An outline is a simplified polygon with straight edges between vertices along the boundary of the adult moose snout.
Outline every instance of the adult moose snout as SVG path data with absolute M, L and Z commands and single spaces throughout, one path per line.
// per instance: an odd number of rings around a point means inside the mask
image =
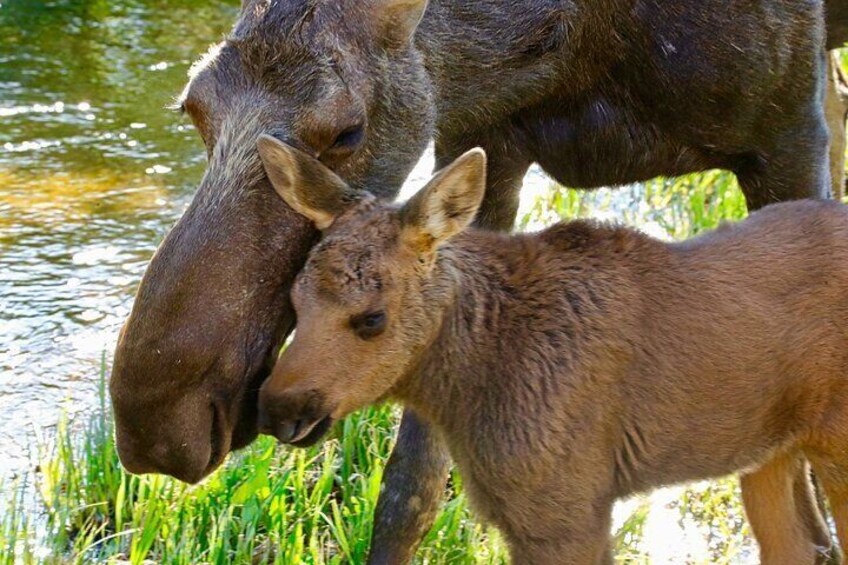
M 184 482 L 196 483 L 217 467 L 229 451 L 232 438 L 223 408 L 197 395 L 188 395 L 164 409 L 160 406 L 155 407 L 162 418 L 153 420 L 147 416 L 153 409 L 148 403 L 156 399 L 127 402 L 126 398 L 119 393 L 113 395 L 113 407 L 117 416 L 116 439 L 119 456 L 124 467 L 131 473 L 166 473 Z
M 192 204 L 158 249 L 146 271 L 116 351 L 110 384 L 121 458 L 130 470 L 166 473 L 189 482 L 198 480 L 219 466 L 229 451 L 248 445 L 256 436 L 258 390 L 276 358 L 277 348 L 294 322 L 288 297 L 289 285 L 314 239 L 315 232 L 279 199 L 263 174 L 258 157 L 251 153 L 252 178 L 243 187 L 228 175 L 234 160 L 214 160 Z

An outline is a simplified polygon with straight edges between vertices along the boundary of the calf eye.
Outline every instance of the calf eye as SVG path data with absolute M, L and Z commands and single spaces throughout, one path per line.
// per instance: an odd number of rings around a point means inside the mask
M 386 322 L 386 314 L 382 311 L 377 311 L 360 314 L 351 318 L 350 323 L 351 327 L 358 337 L 365 340 L 370 339 L 379 335 L 385 330 Z

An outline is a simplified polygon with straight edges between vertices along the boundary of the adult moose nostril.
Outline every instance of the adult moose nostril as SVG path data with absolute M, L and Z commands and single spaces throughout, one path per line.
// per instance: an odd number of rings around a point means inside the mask
M 212 415 L 210 434 L 210 449 L 209 460 L 206 467 L 207 470 L 216 467 L 221 459 L 226 455 L 226 449 L 224 444 L 226 443 L 224 413 L 221 407 L 214 402 L 211 407 Z
M 257 422 L 257 429 L 261 434 L 270 435 L 274 435 L 274 431 L 271 417 L 264 403 L 260 402 L 258 407 Z

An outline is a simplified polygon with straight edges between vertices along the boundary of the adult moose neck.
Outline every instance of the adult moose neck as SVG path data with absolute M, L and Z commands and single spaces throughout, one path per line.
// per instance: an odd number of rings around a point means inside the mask
M 486 116 L 484 122 L 490 125 L 506 120 L 517 108 L 530 107 L 550 96 L 554 90 L 559 95 L 582 91 L 603 76 L 620 51 L 617 47 L 622 38 L 615 32 L 618 15 L 611 9 L 609 0 L 588 3 L 582 0 L 560 3 L 553 8 L 544 3 L 510 2 L 495 1 L 457 2 L 449 0 L 431 0 L 415 35 L 415 44 L 424 56 L 426 69 L 436 90 L 437 132 L 441 133 L 475 129 L 481 122 L 480 116 Z M 595 48 L 599 42 L 609 46 L 601 51 Z

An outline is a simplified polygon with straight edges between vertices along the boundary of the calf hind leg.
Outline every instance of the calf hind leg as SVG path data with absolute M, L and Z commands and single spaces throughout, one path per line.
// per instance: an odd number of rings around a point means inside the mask
M 808 483 L 803 489 L 798 486 L 799 477 L 807 477 L 806 463 L 798 454 L 784 454 L 767 463 L 755 472 L 744 474 L 741 478 L 742 495 L 746 513 L 752 530 L 760 546 L 761 562 L 765 565 L 810 565 L 821 562 L 821 542 L 829 537 L 817 529 L 821 525 L 818 511 Z
M 816 464 L 815 469 L 829 501 L 840 544 L 844 553 L 848 547 L 848 464 L 841 463 L 830 463 Z
M 810 466 L 806 459 L 799 459 L 799 467 L 800 471 L 796 473 L 794 485 L 796 510 L 801 520 L 807 528 L 810 538 L 817 546 L 819 555 L 817 563 L 821 565 L 838 565 L 842 563 L 842 555 L 837 544 L 833 542 L 830 532 L 821 512 L 825 507 L 824 500 L 817 483 L 814 488 Z

